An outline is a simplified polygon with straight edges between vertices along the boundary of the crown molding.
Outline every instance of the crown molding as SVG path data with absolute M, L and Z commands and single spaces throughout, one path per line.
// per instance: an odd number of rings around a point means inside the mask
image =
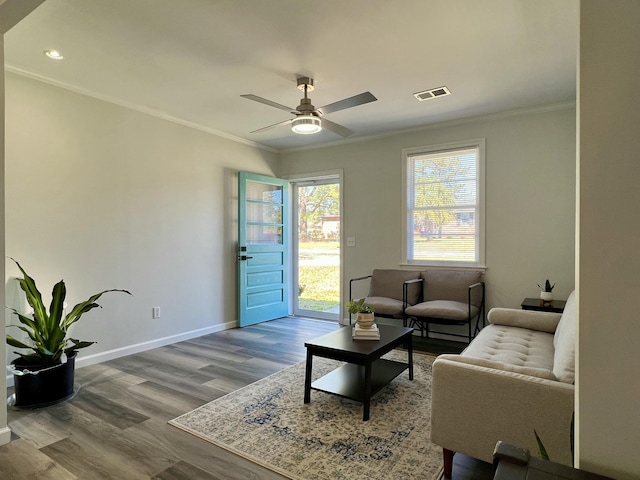
M 284 154 L 327 148 L 354 143 L 365 142 L 400 135 L 420 132 L 447 127 L 466 124 L 481 121 L 501 119 L 516 116 L 536 114 L 568 109 L 575 108 L 577 102 L 564 102 L 559 103 L 519 109 L 468 117 L 447 121 L 433 123 L 421 126 L 384 132 L 377 134 L 333 141 L 320 144 L 279 150 L 279 153 Z
M 280 153 L 280 150 L 211 128 L 170 115 L 158 110 L 142 106 L 88 90 L 80 88 L 74 85 L 62 82 L 9 65 L 5 65 L 5 71 L 50 85 L 68 90 L 78 94 L 93 98 L 122 107 L 190 128 L 220 137 L 231 141 L 274 153 Z

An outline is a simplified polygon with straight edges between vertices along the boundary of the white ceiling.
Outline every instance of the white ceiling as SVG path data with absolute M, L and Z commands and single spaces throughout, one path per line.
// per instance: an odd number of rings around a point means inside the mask
M 251 135 L 253 130 L 288 119 L 289 113 L 239 97 L 249 93 L 295 108 L 303 94 L 295 88 L 298 75 L 315 78 L 316 89 L 309 96 L 317 107 L 370 90 L 378 101 L 330 114 L 326 117 L 357 132 L 351 138 L 383 134 L 467 117 L 575 101 L 578 12 L 578 0 L 114 0 L 48 0 L 5 35 L 5 63 L 8 71 L 21 73 L 97 97 L 211 131 L 281 150 L 342 140 L 330 130 L 311 136 L 295 135 L 287 125 Z M 453 95 L 418 103 L 412 93 L 446 85 Z M 42 51 L 55 48 L 65 55 L 62 61 L 49 60 Z

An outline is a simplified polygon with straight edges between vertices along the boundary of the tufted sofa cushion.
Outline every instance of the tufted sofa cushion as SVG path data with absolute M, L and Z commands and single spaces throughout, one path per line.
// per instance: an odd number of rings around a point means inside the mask
M 446 354 L 438 356 L 438 359 L 451 360 L 458 362 L 494 370 L 497 370 L 536 377 L 544 379 L 557 381 L 557 377 L 549 369 L 514 365 L 496 361 L 482 359 L 450 354 Z
M 550 333 L 501 325 L 489 325 L 483 329 L 463 352 L 461 356 L 496 362 L 507 365 L 545 370 L 550 372 L 553 367 L 554 351 L 553 340 L 554 336 Z

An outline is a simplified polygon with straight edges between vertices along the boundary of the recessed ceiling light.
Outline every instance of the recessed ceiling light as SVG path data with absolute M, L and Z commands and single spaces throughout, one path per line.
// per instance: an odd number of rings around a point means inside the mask
M 44 52 L 47 57 L 48 57 L 55 60 L 60 60 L 64 58 L 62 54 L 57 50 L 47 50 Z

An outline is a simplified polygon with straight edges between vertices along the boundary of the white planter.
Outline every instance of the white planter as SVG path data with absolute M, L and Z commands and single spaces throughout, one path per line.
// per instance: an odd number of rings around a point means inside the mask
M 540 297 L 543 302 L 548 303 L 552 301 L 553 301 L 553 292 L 540 291 Z
M 357 318 L 357 323 L 363 328 L 367 328 L 373 325 L 374 321 L 375 321 L 375 317 L 373 313 L 358 313 Z

